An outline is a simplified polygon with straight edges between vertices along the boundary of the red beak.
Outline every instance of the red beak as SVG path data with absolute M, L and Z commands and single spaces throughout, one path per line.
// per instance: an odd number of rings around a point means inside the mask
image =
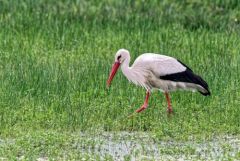
M 109 77 L 107 81 L 107 86 L 109 87 L 111 83 L 111 82 L 115 75 L 121 63 L 119 62 L 115 62 L 111 70 Z

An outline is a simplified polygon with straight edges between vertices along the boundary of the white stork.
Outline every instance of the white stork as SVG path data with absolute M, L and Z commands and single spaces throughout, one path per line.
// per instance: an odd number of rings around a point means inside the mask
M 117 50 L 115 57 L 115 62 L 110 73 L 109 77 L 107 81 L 107 86 L 110 86 L 111 82 L 120 65 L 121 66 L 122 71 L 129 81 L 134 83 L 134 84 L 142 86 L 146 89 L 146 97 L 144 103 L 140 108 L 135 111 L 139 113 L 144 110 L 148 107 L 148 101 L 150 94 L 153 89 L 158 89 L 165 93 L 166 98 L 168 105 L 168 112 L 172 114 L 172 108 L 169 95 L 169 92 L 179 89 L 183 89 L 195 91 L 201 92 L 200 93 L 205 96 L 210 95 L 210 91 L 209 90 L 208 85 L 201 77 L 197 75 L 188 67 L 180 61 L 172 57 L 167 56 L 158 54 L 150 53 L 146 53 L 139 56 L 135 61 L 131 67 L 129 67 L 130 59 L 130 55 L 128 50 L 124 49 Z

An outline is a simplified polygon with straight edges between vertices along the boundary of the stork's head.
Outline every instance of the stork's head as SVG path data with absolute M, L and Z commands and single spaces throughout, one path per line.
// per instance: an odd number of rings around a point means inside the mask
M 125 49 L 119 49 L 116 54 L 115 57 L 115 62 L 119 62 L 120 64 L 124 62 L 123 61 L 127 59 L 129 56 L 129 51 Z
M 130 58 L 130 55 L 128 50 L 124 49 L 119 49 L 116 54 L 115 57 L 115 61 L 110 73 L 109 77 L 107 81 L 107 86 L 110 86 L 111 82 L 115 75 L 119 67 L 125 60 Z

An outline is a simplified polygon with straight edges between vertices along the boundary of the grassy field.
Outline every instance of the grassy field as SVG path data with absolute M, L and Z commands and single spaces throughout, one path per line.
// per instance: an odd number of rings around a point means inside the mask
M 0 157 L 12 160 L 18 159 L 33 160 L 39 158 L 63 160 L 86 159 L 91 159 L 91 154 L 76 147 L 94 147 L 97 137 L 103 133 L 118 134 L 123 132 L 132 133 L 139 135 L 143 132 L 157 142 L 166 141 L 185 141 L 200 142 L 230 135 L 240 139 L 240 64 L 240 5 L 237 0 L 227 1 L 217 0 L 213 2 L 209 0 L 203 2 L 170 0 L 152 1 L 77 0 L 71 1 L 63 0 L 59 1 L 55 0 L 0 0 Z M 140 54 L 146 52 L 155 52 L 175 57 L 187 64 L 208 82 L 212 95 L 208 98 L 196 93 L 178 91 L 171 94 L 173 107 L 175 114 L 169 118 L 166 113 L 167 105 L 163 94 L 156 92 L 151 96 L 149 107 L 146 111 L 127 120 L 127 116 L 136 110 L 144 102 L 145 90 L 129 83 L 120 71 L 114 80 L 110 89 L 106 89 L 106 82 L 116 51 L 121 48 L 127 48 L 131 54 L 131 63 Z M 195 149 L 179 151 L 173 147 L 172 151 L 162 150 L 160 154 L 173 154 L 188 155 L 197 153 Z M 230 156 L 231 147 L 222 158 L 240 159 L 240 142 L 235 154 Z M 99 153 L 94 159 L 113 159 L 111 155 L 105 155 L 101 158 Z M 130 160 L 129 155 L 123 159 Z M 89 135 L 87 139 L 81 135 Z

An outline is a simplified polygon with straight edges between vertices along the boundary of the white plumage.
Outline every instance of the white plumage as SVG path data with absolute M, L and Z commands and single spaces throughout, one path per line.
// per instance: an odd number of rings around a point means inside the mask
M 130 71 L 133 73 L 140 73 L 137 75 L 141 75 L 143 76 L 138 76 L 132 77 L 129 79 L 130 81 L 135 80 L 132 82 L 140 82 L 140 84 L 147 89 L 157 88 L 164 91 L 168 90 L 167 86 L 171 85 L 171 84 L 171 82 L 167 81 L 163 81 L 158 78 L 161 76 L 176 73 L 185 71 L 186 67 L 184 66 L 175 59 L 171 57 L 163 55 L 150 53 L 146 53 L 141 55 L 136 59 L 131 67 L 126 67 L 129 65 L 122 65 L 122 70 L 124 75 L 128 78 L 130 73 L 125 71 Z M 124 68 L 128 68 L 129 69 L 124 69 Z M 173 86 L 175 83 L 172 84 Z M 130 55 L 129 58 L 130 60 Z
M 147 68 L 151 70 L 152 72 L 158 76 L 164 75 L 171 74 L 184 71 L 185 69 L 186 71 L 186 67 L 184 66 L 175 59 L 171 57 L 163 55 L 151 53 L 146 53 L 141 55 L 133 62 L 132 68 L 142 67 L 143 68 Z

